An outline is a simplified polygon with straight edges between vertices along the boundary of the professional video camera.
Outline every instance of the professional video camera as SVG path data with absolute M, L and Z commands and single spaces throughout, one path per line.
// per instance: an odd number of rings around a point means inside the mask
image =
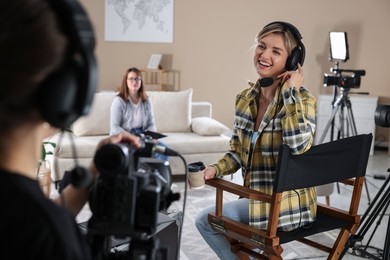
M 168 162 L 149 157 L 160 148 L 152 140 L 143 139 L 144 146 L 139 149 L 125 143 L 103 145 L 96 153 L 94 157 L 94 162 L 100 174 L 91 190 L 89 203 L 93 215 L 88 222 L 88 234 L 94 259 L 156 259 L 156 254 L 159 246 L 157 241 L 150 237 L 156 231 L 158 212 L 168 208 L 172 202 L 179 199 L 180 195 L 171 191 L 171 170 Z M 124 238 L 130 238 L 130 247 L 128 251 L 122 252 L 110 252 L 110 241 L 111 237 Z M 168 150 L 167 155 L 174 153 L 172 150 Z
M 332 75 L 324 74 L 323 83 L 324 87 L 331 86 L 337 86 L 343 88 L 360 88 L 361 76 L 365 75 L 365 70 L 344 70 L 339 68 L 339 62 L 346 62 L 349 58 L 348 44 L 346 32 L 330 32 L 329 35 L 330 51 L 329 60 L 336 62 L 336 66 L 330 70 L 334 74 Z M 342 75 L 343 72 L 351 73 L 351 75 Z
M 337 69 L 333 68 L 330 70 L 336 74 L 337 75 L 332 75 L 324 74 L 323 84 L 325 87 L 330 86 L 336 86 L 344 88 L 358 88 L 360 87 L 361 77 L 365 75 L 365 71 L 363 70 L 349 70 Z M 341 75 L 342 72 L 351 72 L 352 74 L 353 75 L 346 76 Z
M 378 105 L 376 109 L 374 117 L 375 121 L 375 125 L 383 127 L 388 128 L 390 127 L 390 105 Z

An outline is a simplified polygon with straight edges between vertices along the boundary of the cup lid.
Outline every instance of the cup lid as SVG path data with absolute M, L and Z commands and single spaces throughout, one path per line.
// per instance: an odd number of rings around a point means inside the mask
M 189 172 L 194 172 L 201 171 L 205 169 L 205 166 L 203 162 L 199 161 L 197 162 L 196 162 L 188 164 L 187 168 Z

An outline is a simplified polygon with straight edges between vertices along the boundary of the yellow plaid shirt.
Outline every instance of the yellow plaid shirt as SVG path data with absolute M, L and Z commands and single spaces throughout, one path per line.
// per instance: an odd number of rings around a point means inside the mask
M 254 131 L 257 114 L 258 102 L 261 89 L 259 83 L 253 84 L 236 96 L 234 129 L 230 142 L 230 149 L 225 156 L 213 165 L 217 170 L 217 176 L 232 174 L 241 168 L 244 180 L 244 185 L 253 189 L 272 194 L 279 148 L 282 143 L 288 144 L 295 154 L 301 154 L 310 148 L 313 142 L 315 129 L 316 99 L 302 86 L 298 91 L 294 88 L 287 88 L 287 83 L 281 88 L 279 87 L 272 101 L 268 107 L 258 129 Z M 313 221 L 316 214 L 316 189 L 312 188 L 285 192 L 282 199 L 279 222 L 278 226 L 284 230 L 291 230 Z M 249 207 L 250 225 L 260 229 L 266 229 L 271 204 L 252 200 Z

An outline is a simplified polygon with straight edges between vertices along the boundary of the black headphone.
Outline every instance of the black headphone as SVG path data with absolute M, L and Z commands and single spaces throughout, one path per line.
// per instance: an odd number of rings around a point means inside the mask
M 68 129 L 72 123 L 80 117 L 89 113 L 96 88 L 97 80 L 97 66 L 93 52 L 95 45 L 94 33 L 87 14 L 77 0 L 46 0 L 56 15 L 61 30 L 67 36 L 69 43 L 68 49 L 66 55 L 62 64 L 42 82 L 38 88 L 36 100 L 39 110 L 43 118 L 53 126 L 63 129 Z
M 293 25 L 289 23 L 280 21 L 277 21 L 267 24 L 264 28 L 274 24 L 279 24 L 286 30 L 292 33 L 294 37 L 297 41 L 298 43 L 296 47 L 292 50 L 288 57 L 286 62 L 285 69 L 288 71 L 296 70 L 298 67 L 298 63 L 302 65 L 303 65 L 305 57 L 305 47 L 302 41 L 302 37 L 298 29 Z

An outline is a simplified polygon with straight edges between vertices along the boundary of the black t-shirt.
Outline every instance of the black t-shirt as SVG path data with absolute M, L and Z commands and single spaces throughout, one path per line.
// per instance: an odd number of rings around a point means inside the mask
M 18 174 L 14 174 L 0 169 L 0 259 L 62 259 L 67 260 L 84 259 L 90 259 L 90 253 L 84 237 L 81 234 L 76 223 L 74 218 L 67 209 L 61 207 L 45 197 L 39 186 L 38 182 L 29 178 Z

